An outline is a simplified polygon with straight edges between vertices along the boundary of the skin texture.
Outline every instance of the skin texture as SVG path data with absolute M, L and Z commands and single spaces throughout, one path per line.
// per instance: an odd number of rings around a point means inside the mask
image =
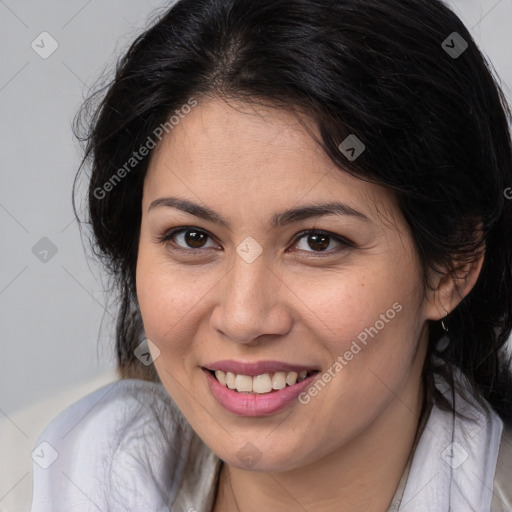
M 473 286 L 481 266 L 469 266 L 458 295 L 449 276 L 432 275 L 433 290 L 424 297 L 419 263 L 408 227 L 389 189 L 361 181 L 336 167 L 315 143 L 296 116 L 282 110 L 211 98 L 203 100 L 175 126 L 153 153 L 144 186 L 137 274 L 137 292 L 146 334 L 161 352 L 154 362 L 162 382 L 197 434 L 224 462 L 214 511 L 308 510 L 323 511 L 386 510 L 398 485 L 415 437 L 423 399 L 421 376 L 428 338 L 427 319 L 441 320 Z M 326 372 L 350 347 L 359 334 L 376 323 L 397 302 L 401 308 L 307 405 L 295 401 L 279 413 L 253 418 L 239 417 L 223 409 L 210 393 L 201 366 L 224 358 L 245 361 L 276 360 L 319 367 Z M 307 218 L 275 229 L 269 225 L 273 214 L 302 205 L 340 200 L 367 216 L 368 222 L 346 214 Z M 228 220 L 230 228 L 166 206 L 148 208 L 153 200 L 173 195 L 206 206 Z M 184 232 L 164 242 L 159 239 L 175 227 L 197 228 L 209 235 L 194 245 L 188 244 Z M 250 235 L 264 250 L 256 260 L 248 264 L 235 250 Z M 261 458 L 249 469 L 236 454 L 249 442 L 256 447 Z M 324 251 L 299 232 L 312 229 L 332 232 Z M 352 245 L 343 246 L 334 235 L 348 239 Z

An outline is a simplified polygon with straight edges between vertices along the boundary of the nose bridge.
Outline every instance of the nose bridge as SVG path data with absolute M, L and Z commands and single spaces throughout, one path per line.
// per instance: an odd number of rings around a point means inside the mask
M 243 315 L 249 312 L 256 314 L 262 314 L 271 306 L 270 302 L 275 301 L 276 297 L 268 293 L 268 285 L 271 278 L 271 273 L 262 255 L 250 263 L 237 255 L 234 262 L 231 272 L 226 276 L 227 282 L 224 299 L 233 311 Z
M 244 297 L 246 292 L 258 293 L 261 288 L 265 286 L 265 282 L 269 279 L 268 254 L 264 252 L 263 248 L 257 240 L 251 236 L 247 236 L 234 248 L 233 267 L 227 277 L 229 291 L 236 296 L 240 295 L 240 298 L 245 300 L 249 297 Z M 264 243 L 259 236 L 259 242 Z
M 279 283 L 279 278 L 272 272 L 264 258 L 260 256 L 250 262 L 237 254 L 232 269 L 225 275 L 220 291 L 217 308 L 212 318 L 213 327 L 236 341 L 247 343 L 264 334 L 283 334 L 289 327 L 289 319 L 280 302 Z

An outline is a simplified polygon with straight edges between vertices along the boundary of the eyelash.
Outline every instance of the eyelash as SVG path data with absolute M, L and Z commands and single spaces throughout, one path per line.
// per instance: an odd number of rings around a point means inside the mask
M 308 235 L 313 234 L 323 235 L 339 243 L 341 245 L 337 248 L 323 251 L 301 251 L 315 255 L 314 257 L 321 256 L 319 257 L 331 256 L 332 254 L 340 252 L 346 248 L 355 246 L 351 242 L 344 238 L 327 231 L 316 229 L 308 229 L 296 234 L 293 240 L 293 245 L 296 245 L 300 240 Z M 207 231 L 190 226 L 175 228 L 165 233 L 161 236 L 157 238 L 157 242 L 164 244 L 171 242 L 170 250 L 188 254 L 192 254 L 196 255 L 203 248 L 191 249 L 186 249 L 176 244 L 172 239 L 179 234 L 185 233 L 188 231 L 196 231 L 206 235 L 211 239 L 213 238 Z

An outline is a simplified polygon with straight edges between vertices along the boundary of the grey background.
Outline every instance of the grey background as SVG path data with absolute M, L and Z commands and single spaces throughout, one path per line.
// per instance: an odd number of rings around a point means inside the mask
M 13 413 L 61 390 L 87 380 L 114 364 L 110 313 L 105 314 L 102 336 L 98 337 L 105 301 L 98 269 L 86 261 L 78 229 L 71 207 L 71 185 L 80 160 L 80 151 L 72 136 L 71 122 L 85 94 L 108 64 L 112 67 L 116 57 L 148 23 L 148 15 L 171 2 L 123 0 L 56 1 L 0 0 L 0 46 L 2 54 L 0 73 L 0 139 L 1 143 L 0 230 L 2 249 L 0 272 L 0 325 L 2 334 L 0 368 L 0 416 Z M 511 37 L 509 27 L 512 16 L 512 0 L 461 0 L 451 2 L 505 82 L 512 90 Z M 42 59 L 31 47 L 31 42 L 43 31 L 48 31 L 60 46 L 48 59 Z M 32 247 L 45 236 L 57 247 L 57 253 L 43 263 L 33 254 Z

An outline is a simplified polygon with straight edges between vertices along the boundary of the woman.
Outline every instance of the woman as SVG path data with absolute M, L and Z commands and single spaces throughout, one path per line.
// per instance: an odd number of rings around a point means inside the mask
M 35 463 L 33 512 L 52 510 L 249 512 L 254 511 L 512 511 L 511 468 L 512 379 L 505 345 L 511 330 L 512 282 L 512 204 L 504 193 L 512 185 L 512 155 L 505 99 L 465 26 L 438 0 L 181 0 L 131 45 L 99 106 L 90 101 L 85 112 L 91 112 L 85 160 L 90 162 L 89 211 L 97 252 L 102 256 L 121 293 L 117 332 L 117 353 L 121 380 L 85 397 L 54 419 L 40 437 L 59 455 L 45 470 Z

